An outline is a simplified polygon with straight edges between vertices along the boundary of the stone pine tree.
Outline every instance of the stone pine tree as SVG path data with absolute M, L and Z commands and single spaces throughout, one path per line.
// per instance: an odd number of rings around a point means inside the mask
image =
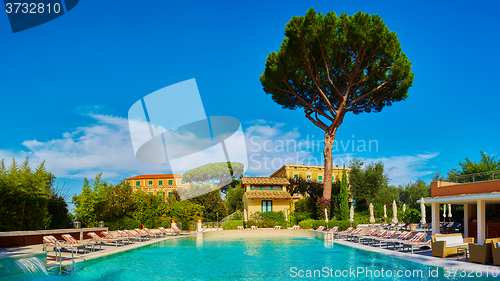
M 359 12 L 351 16 L 344 14 L 337 16 L 333 11 L 324 15 L 311 8 L 305 16 L 293 17 L 285 28 L 285 37 L 278 52 L 271 52 L 267 58 L 264 72 L 260 78 L 264 91 L 272 96 L 272 100 L 286 109 L 294 110 L 299 109 L 304 110 L 305 117 L 318 127 L 324 131 L 324 143 L 325 173 L 323 189 L 323 198 L 330 198 L 331 194 L 333 161 L 332 148 L 337 130 L 344 120 L 345 115 L 350 112 L 357 114 L 364 112 L 378 112 L 395 102 L 405 100 L 408 96 L 408 90 L 414 81 L 410 62 L 402 50 L 396 33 L 390 31 L 379 16 Z
M 342 180 L 340 186 L 340 190 L 338 198 L 339 210 L 340 219 L 343 220 L 348 219 L 349 215 L 349 209 L 348 200 L 349 196 L 348 185 L 347 174 L 345 168 L 343 170 Z

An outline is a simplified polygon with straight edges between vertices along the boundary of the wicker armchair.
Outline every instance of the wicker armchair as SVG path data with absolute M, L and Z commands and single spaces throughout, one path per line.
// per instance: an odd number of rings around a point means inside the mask
M 473 244 L 475 243 L 469 243 L 469 248 L 470 262 L 474 262 L 484 264 L 492 262 L 492 239 L 486 239 L 483 245 Z
M 498 245 L 499 241 L 500 243 L 500 238 L 496 238 L 494 239 L 490 239 L 493 240 L 491 245 L 492 251 L 492 256 L 494 265 L 500 265 L 500 248 Z

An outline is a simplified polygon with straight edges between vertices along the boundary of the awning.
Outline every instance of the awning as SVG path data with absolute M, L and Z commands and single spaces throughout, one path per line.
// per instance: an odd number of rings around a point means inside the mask
M 440 196 L 424 198 L 424 202 L 426 203 L 453 204 L 460 204 L 458 205 L 467 204 L 476 204 L 478 200 L 485 200 L 487 204 L 500 204 L 500 192 L 490 192 L 486 193 L 479 193 L 465 194 L 445 196 Z M 416 201 L 420 204 L 420 199 Z

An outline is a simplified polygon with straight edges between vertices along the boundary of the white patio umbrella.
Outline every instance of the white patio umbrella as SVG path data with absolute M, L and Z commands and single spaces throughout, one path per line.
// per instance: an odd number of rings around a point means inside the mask
M 403 207 L 404 208 L 402 209 L 404 214 L 406 211 L 406 204 L 404 203 Z
M 384 207 L 384 221 L 387 219 L 386 206 L 385 204 Z
M 328 217 L 328 213 L 326 208 L 324 209 L 325 213 L 325 217 L 326 227 L 328 230 L 328 220 L 329 222 Z
M 426 219 L 426 212 L 424 199 L 422 196 L 421 201 L 421 216 L 422 214 L 421 222 L 424 226 L 424 230 L 425 229 Z
M 395 200 L 393 200 L 393 217 L 392 222 L 394 223 L 398 223 L 397 214 L 397 206 Z
M 354 210 L 353 205 L 351 205 L 350 212 L 350 217 L 349 221 L 351 222 L 351 227 L 352 225 L 353 220 L 354 222 Z
M 452 215 L 451 204 L 448 204 L 448 217 L 450 220 L 451 222 Z
M 369 220 L 372 225 L 375 223 L 374 212 L 374 207 L 372 203 L 371 202 L 369 206 L 370 216 L 370 220 Z
M 446 220 L 446 204 L 443 204 L 443 216 L 445 222 Z

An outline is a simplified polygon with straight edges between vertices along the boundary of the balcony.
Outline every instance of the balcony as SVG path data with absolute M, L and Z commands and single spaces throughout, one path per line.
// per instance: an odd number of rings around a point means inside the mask
M 431 197 L 467 194 L 484 193 L 500 191 L 500 171 L 487 172 L 451 177 L 445 180 L 433 182 L 431 184 Z

